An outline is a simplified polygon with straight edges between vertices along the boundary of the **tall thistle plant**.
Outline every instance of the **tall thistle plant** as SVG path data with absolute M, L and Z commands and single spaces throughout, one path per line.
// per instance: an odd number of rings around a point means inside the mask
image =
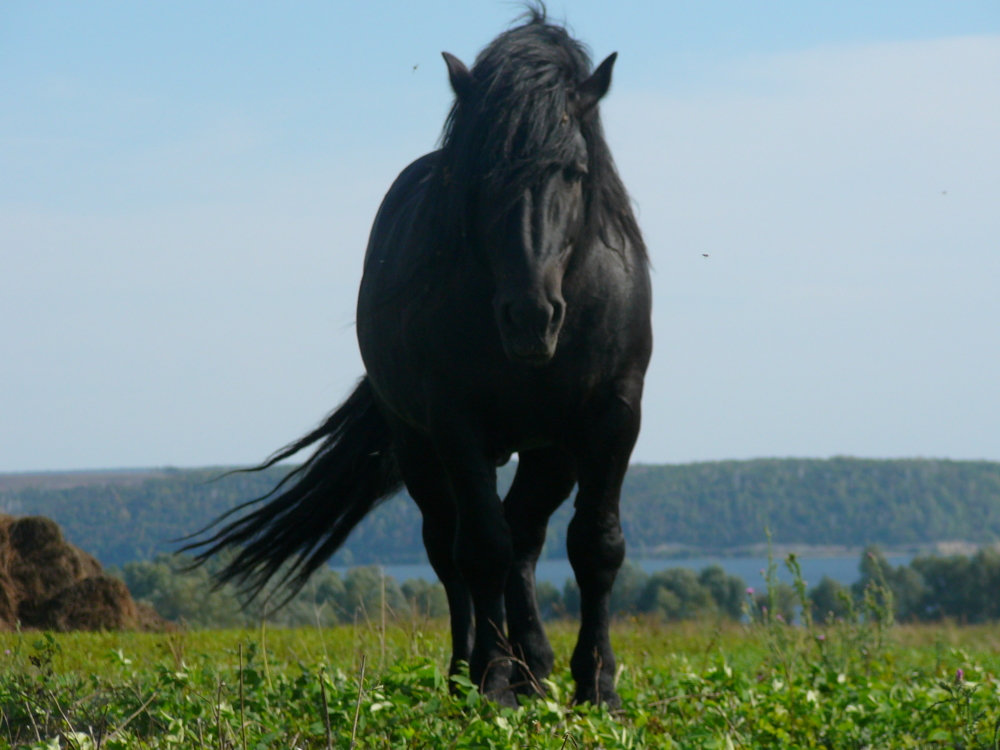
M 784 600 L 789 587 L 778 580 L 778 565 L 774 558 L 771 537 L 768 531 L 768 564 L 764 573 L 766 592 L 764 596 L 755 596 L 753 589 L 749 589 L 744 611 L 750 628 L 766 651 L 771 664 L 790 686 L 794 684 L 797 670 L 802 669 L 839 681 L 859 672 L 868 676 L 877 665 L 886 666 L 890 654 L 891 630 L 894 623 L 894 602 L 893 593 L 880 566 L 875 566 L 876 573 L 868 582 L 858 602 L 845 592 L 841 592 L 844 616 L 819 623 L 814 622 L 813 606 L 797 555 L 790 553 L 783 562 L 791 575 L 798 625 L 788 615 Z

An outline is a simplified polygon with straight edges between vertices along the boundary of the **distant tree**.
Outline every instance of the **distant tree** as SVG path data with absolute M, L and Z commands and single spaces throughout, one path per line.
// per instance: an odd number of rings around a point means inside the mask
M 695 572 L 686 568 L 671 568 L 654 573 L 650 576 L 638 602 L 639 611 L 658 614 L 668 620 L 694 619 L 714 613 L 717 609 L 716 603 L 708 589 L 701 585 Z
M 626 558 L 617 575 L 612 592 L 610 605 L 612 614 L 634 613 L 638 611 L 638 602 L 647 584 L 649 577 L 636 562 Z
M 201 568 L 188 571 L 178 571 L 178 562 L 170 556 L 161 555 L 152 561 L 128 563 L 122 569 L 124 581 L 135 599 L 150 604 L 162 616 L 169 620 L 182 623 L 194 628 L 220 627 L 224 628 L 243 627 L 247 619 L 242 610 L 236 590 L 231 585 L 214 590 L 214 583 L 208 570 Z
M 889 563 L 876 545 L 871 545 L 863 552 L 859 566 L 860 579 L 852 585 L 852 589 L 855 599 L 860 601 L 868 584 L 885 585 L 891 590 L 894 603 L 894 614 L 897 621 L 920 619 L 923 615 L 927 591 L 923 577 L 918 570 L 907 566 L 894 567 Z
M 540 612 L 544 620 L 551 620 L 566 616 L 566 611 L 562 596 L 557 588 L 550 581 L 538 581 L 536 585 L 536 594 Z
M 342 620 L 351 621 L 356 615 L 358 622 L 378 622 L 381 617 L 383 578 L 385 589 L 385 603 L 391 613 L 402 615 L 407 611 L 406 603 L 399 585 L 393 577 L 383 575 L 382 569 L 376 565 L 350 568 L 344 579 L 345 593 L 341 603 Z
M 754 600 L 754 616 L 759 618 L 778 619 L 788 624 L 794 623 L 796 618 L 798 603 L 798 598 L 793 587 L 786 582 L 777 582 L 770 593 L 766 590 L 756 591 L 753 596 Z
M 272 624 L 287 627 L 293 627 L 305 625 L 324 627 L 332 626 L 341 621 L 342 602 L 346 593 L 345 586 L 338 573 L 324 566 L 316 570 L 306 584 L 295 597 L 279 608 L 285 597 L 283 591 L 271 588 L 265 591 L 246 608 L 245 613 L 253 624 L 258 624 L 264 617 Z
M 850 589 L 839 582 L 827 576 L 823 576 L 819 584 L 810 590 L 808 595 L 812 605 L 814 622 L 822 624 L 828 622 L 832 619 L 845 619 L 848 615 L 850 610 L 852 593 Z
M 743 608 L 746 586 L 745 581 L 739 576 L 728 575 L 720 565 L 714 564 L 700 570 L 698 577 L 699 583 L 708 590 L 720 610 L 733 620 L 740 620 L 743 615 Z
M 975 623 L 1000 619 L 1000 552 L 994 549 L 984 549 L 971 557 L 959 556 L 941 557 L 931 556 L 915 558 L 910 565 L 921 576 L 926 588 L 922 615 L 924 619 L 952 618 L 961 621 Z
M 419 616 L 433 618 L 443 618 L 448 616 L 449 611 L 446 593 L 442 584 L 438 582 L 431 584 L 421 578 L 419 579 L 409 579 L 402 584 L 401 591 L 408 603 L 411 611 Z
M 578 617 L 580 613 L 580 591 L 575 578 L 567 578 L 564 585 L 563 592 L 563 605 L 567 614 L 572 617 Z
M 252 601 L 245 601 L 232 583 L 217 587 L 212 575 L 224 566 L 224 560 L 212 560 L 202 567 L 190 568 L 191 559 L 180 556 L 160 555 L 155 560 L 127 563 L 119 573 L 135 599 L 147 602 L 166 618 L 193 628 L 255 627 L 264 619 L 278 627 L 325 626 L 354 622 L 378 622 L 381 618 L 383 576 L 379 567 L 362 567 L 349 570 L 344 580 L 333 570 L 324 566 L 317 570 L 302 589 L 288 601 L 284 600 L 285 591 L 269 587 Z M 384 586 L 387 618 L 394 619 L 418 616 L 436 618 L 448 616 L 448 605 L 444 590 L 439 581 L 431 584 L 422 579 L 409 579 L 401 587 L 393 577 L 385 575 Z
M 720 613 L 738 621 L 742 616 L 742 603 L 746 584 L 741 577 L 727 575 L 721 565 L 710 566 L 697 573 L 687 568 L 678 567 L 666 569 L 650 575 L 632 560 L 626 560 L 619 571 L 611 595 L 610 607 L 612 614 L 655 613 L 668 620 L 690 619 Z M 564 611 L 573 617 L 579 614 L 579 590 L 574 580 L 567 579 L 562 595 Z

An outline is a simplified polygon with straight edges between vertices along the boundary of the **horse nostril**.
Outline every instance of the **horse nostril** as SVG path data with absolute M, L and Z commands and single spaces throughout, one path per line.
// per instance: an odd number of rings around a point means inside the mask
M 552 319 L 554 310 L 552 306 L 545 301 L 540 304 L 534 305 L 524 310 L 524 320 L 522 324 L 524 328 L 531 331 L 536 335 L 544 338 L 550 329 Z
M 545 336 L 550 327 L 554 311 L 553 306 L 547 302 L 524 302 L 520 303 L 507 303 L 500 308 L 501 323 L 510 330 L 530 335 Z
M 512 329 L 516 324 L 513 312 L 513 305 L 510 303 L 504 303 L 500 309 L 500 316 L 502 324 Z
M 549 325 L 551 329 L 558 330 L 561 326 L 563 322 L 565 314 L 565 302 L 561 300 L 551 300 L 552 312 Z

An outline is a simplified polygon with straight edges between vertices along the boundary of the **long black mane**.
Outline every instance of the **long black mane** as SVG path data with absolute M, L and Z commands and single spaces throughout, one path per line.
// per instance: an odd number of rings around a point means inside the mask
M 576 88 L 592 74 L 592 62 L 587 46 L 572 38 L 564 27 L 548 22 L 543 5 L 529 9 L 526 22 L 501 34 L 479 54 L 471 71 L 474 84 L 468 96 L 456 98 L 444 127 L 439 164 L 429 192 L 430 204 L 439 207 L 434 220 L 438 230 L 445 228 L 441 243 L 451 250 L 463 246 L 473 200 L 490 200 L 499 213 L 554 164 L 564 163 L 567 154 L 572 153 L 575 131 L 570 125 Z M 598 237 L 610 246 L 621 250 L 627 242 L 645 258 L 645 247 L 625 189 L 619 177 L 603 133 L 596 106 L 578 120 L 588 151 L 588 170 L 583 183 L 587 216 L 584 241 Z

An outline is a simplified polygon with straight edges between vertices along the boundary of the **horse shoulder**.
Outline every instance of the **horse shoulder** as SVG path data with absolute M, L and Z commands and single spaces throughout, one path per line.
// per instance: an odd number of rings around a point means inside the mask
M 572 265 L 564 281 L 565 289 L 576 298 L 575 302 L 591 309 L 591 314 L 601 318 L 627 316 L 648 316 L 651 309 L 651 286 L 648 261 L 643 253 L 626 241 L 608 243 L 596 238 Z

